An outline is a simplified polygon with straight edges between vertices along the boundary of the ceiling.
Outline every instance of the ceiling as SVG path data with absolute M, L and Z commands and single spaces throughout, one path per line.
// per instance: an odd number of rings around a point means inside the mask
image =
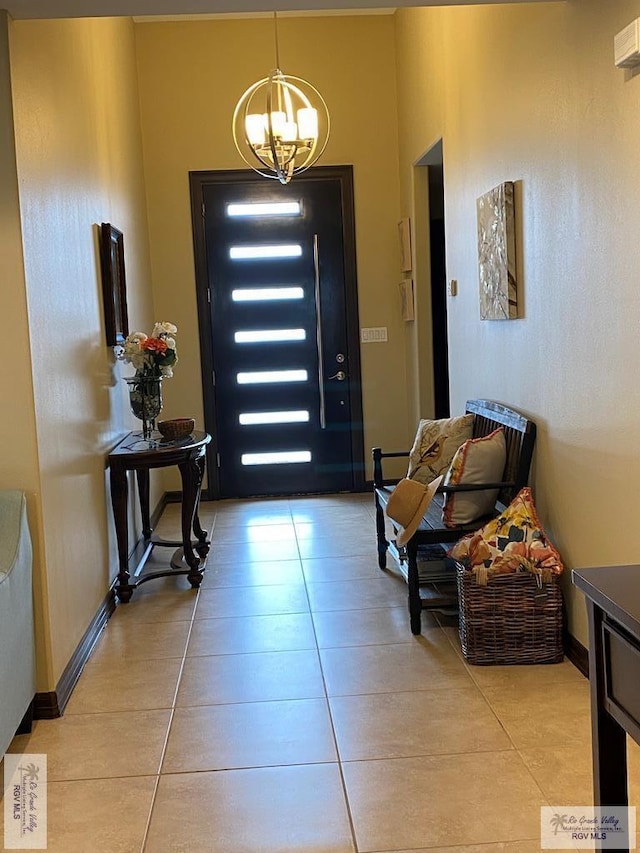
M 275 8 L 280 12 L 304 10 L 335 10 L 344 14 L 348 9 L 359 10 L 384 8 L 387 12 L 389 0 L 349 0 L 345 4 L 335 0 L 266 0 L 0 0 L 0 8 L 5 8 L 14 19 L 83 17 L 121 16 L 152 17 L 162 16 L 207 15 L 218 13 L 239 13 L 272 12 Z M 480 4 L 484 0 L 395 0 L 393 6 L 443 6 Z M 531 0 L 493 0 L 493 2 L 531 2 Z

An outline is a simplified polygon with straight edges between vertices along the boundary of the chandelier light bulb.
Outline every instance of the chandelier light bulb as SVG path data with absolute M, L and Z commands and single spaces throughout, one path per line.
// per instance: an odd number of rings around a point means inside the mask
M 310 108 L 302 108 L 297 111 L 297 118 L 300 137 L 304 139 L 310 139 L 317 140 L 318 136 L 318 117 L 317 110 Z
M 283 126 L 282 131 L 282 138 L 284 142 L 295 142 L 298 138 L 298 128 L 296 122 L 286 121 Z
M 262 114 L 252 114 L 245 117 L 245 124 L 246 134 L 250 144 L 253 145 L 260 146 L 264 145 L 265 139 L 265 121 L 266 117 Z
M 270 113 L 271 125 L 271 131 L 275 137 L 282 137 L 287 117 L 286 113 L 282 111 L 273 111 Z

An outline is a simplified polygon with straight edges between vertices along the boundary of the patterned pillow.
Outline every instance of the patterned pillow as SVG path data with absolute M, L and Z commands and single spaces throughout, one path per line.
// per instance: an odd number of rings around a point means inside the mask
M 548 539 L 538 519 L 530 488 L 524 487 L 502 514 L 488 523 L 480 530 L 464 537 L 449 550 L 448 555 L 457 560 L 476 574 L 477 583 L 485 585 L 489 574 L 506 574 L 521 571 L 529 571 L 545 580 L 552 574 L 559 575 L 563 570 L 563 564 L 559 553 Z
M 506 445 L 503 428 L 501 427 L 486 436 L 465 441 L 456 452 L 444 481 L 444 485 L 478 484 L 501 482 L 506 462 Z M 470 523 L 492 513 L 498 494 L 498 489 L 445 494 L 443 506 L 443 521 L 446 527 L 453 527 Z
M 447 419 L 433 420 L 424 419 L 420 420 L 412 449 L 411 448 L 407 477 L 418 481 L 426 485 L 438 476 L 446 473 L 457 450 L 464 441 L 471 438 L 472 434 L 474 414 L 466 415 Z

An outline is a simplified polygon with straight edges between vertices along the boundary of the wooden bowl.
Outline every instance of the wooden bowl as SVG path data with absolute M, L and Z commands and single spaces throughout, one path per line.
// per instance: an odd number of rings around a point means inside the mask
M 158 430 L 166 441 L 176 441 L 189 437 L 193 431 L 195 426 L 195 420 L 192 418 L 176 418 L 167 420 L 159 421 L 157 425 Z

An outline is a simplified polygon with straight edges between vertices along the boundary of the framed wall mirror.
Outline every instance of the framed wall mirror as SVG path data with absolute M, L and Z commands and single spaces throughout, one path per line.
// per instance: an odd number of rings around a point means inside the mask
M 102 223 L 100 227 L 100 251 L 106 338 L 107 346 L 114 346 L 123 344 L 129 332 L 128 326 L 123 233 L 109 223 Z

